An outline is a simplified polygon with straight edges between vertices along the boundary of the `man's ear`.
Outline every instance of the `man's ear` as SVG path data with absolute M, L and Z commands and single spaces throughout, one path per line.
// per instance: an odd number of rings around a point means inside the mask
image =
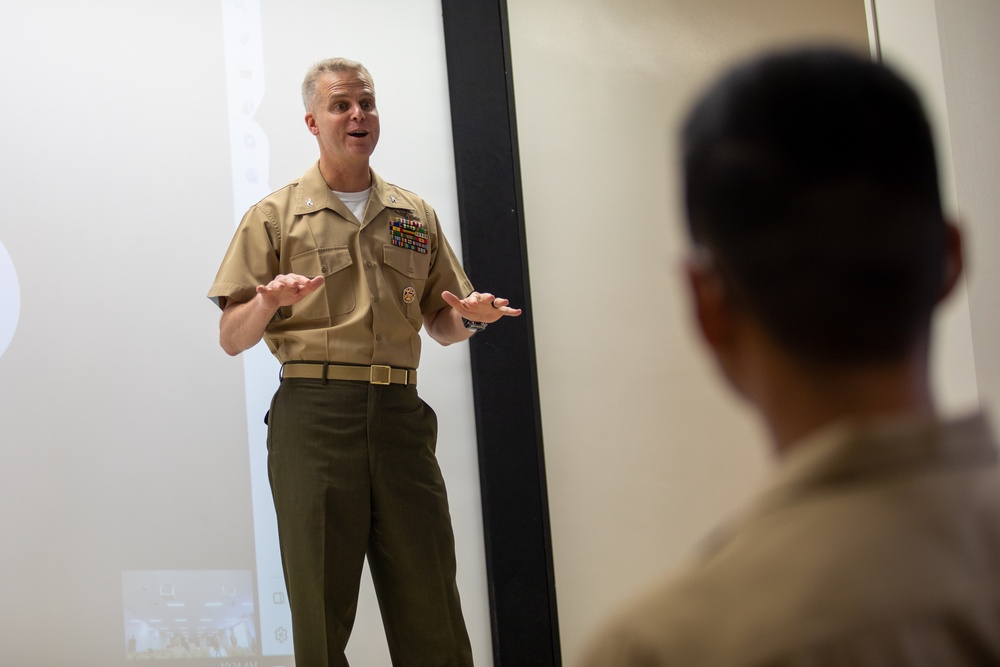
M 701 337 L 707 346 L 713 360 L 727 382 L 740 395 L 750 398 L 755 374 L 746 370 L 755 368 L 755 360 L 760 358 L 763 348 L 760 343 L 766 340 L 761 329 L 734 296 L 731 290 L 708 255 L 696 252 L 684 263 L 692 306 Z
M 945 227 L 945 245 L 944 274 L 941 293 L 939 297 L 939 301 L 943 300 L 952 292 L 964 270 L 964 255 L 962 234 L 957 224 L 946 220 Z
M 307 126 L 311 134 L 318 135 L 319 131 L 314 114 L 309 110 L 305 115 L 304 119 Z
M 724 282 L 709 260 L 703 255 L 696 254 L 685 261 L 684 268 L 695 318 L 702 338 L 717 356 L 732 344 L 733 329 L 733 313 Z

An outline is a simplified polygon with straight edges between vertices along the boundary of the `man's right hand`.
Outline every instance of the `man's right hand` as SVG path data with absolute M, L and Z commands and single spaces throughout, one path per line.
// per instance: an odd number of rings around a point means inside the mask
M 269 284 L 257 286 L 256 291 L 260 296 L 265 306 L 275 309 L 295 304 L 324 284 L 324 276 L 317 276 L 311 279 L 297 274 L 283 274 L 276 276 Z
M 257 344 L 262 338 L 266 327 L 280 307 L 289 306 L 297 303 L 324 284 L 324 276 L 318 276 L 311 279 L 297 274 L 284 274 L 276 276 L 269 284 L 257 286 L 255 298 L 243 303 L 231 302 L 226 304 L 220 322 L 220 344 L 228 354 L 235 355 Z

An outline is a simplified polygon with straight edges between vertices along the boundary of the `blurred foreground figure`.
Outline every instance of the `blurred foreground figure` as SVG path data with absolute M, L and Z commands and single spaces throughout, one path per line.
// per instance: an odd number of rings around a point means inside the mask
M 655 586 L 620 614 L 597 638 L 583 662 L 588 666 L 901 666 L 1000 665 L 1000 483 L 995 440 L 982 414 L 949 421 L 938 416 L 927 373 L 932 311 L 961 276 L 962 254 L 959 231 L 943 219 L 931 133 L 917 96 L 896 74 L 869 61 L 843 52 L 811 50 L 770 54 L 736 68 L 714 85 L 692 110 L 683 132 L 686 207 L 692 247 L 686 268 L 694 311 L 704 343 L 733 389 L 754 406 L 767 426 L 780 465 L 766 490 L 683 573 Z

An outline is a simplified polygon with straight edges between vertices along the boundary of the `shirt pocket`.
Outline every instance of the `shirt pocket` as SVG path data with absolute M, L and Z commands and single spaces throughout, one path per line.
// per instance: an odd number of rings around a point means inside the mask
M 430 269 L 430 255 L 388 244 L 383 246 L 383 264 L 387 269 L 384 274 L 388 287 L 396 295 L 396 300 L 408 319 L 419 322 L 421 315 L 420 305 Z
M 293 272 L 310 278 L 321 275 L 325 278 L 324 285 L 298 303 L 290 307 L 287 315 L 312 320 L 327 319 L 348 313 L 354 310 L 356 304 L 352 271 L 353 261 L 347 246 L 314 249 L 297 254 L 290 258 L 290 264 Z

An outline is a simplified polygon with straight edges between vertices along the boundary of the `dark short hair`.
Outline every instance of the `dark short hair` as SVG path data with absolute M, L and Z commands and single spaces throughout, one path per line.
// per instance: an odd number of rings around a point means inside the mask
M 945 230 L 931 130 L 917 95 L 905 81 L 889 69 L 857 55 L 837 49 L 801 49 L 766 54 L 728 71 L 696 104 L 683 128 L 685 200 L 689 231 L 695 244 L 706 249 L 738 302 L 751 311 L 783 346 L 809 359 L 837 362 L 864 362 L 901 356 L 926 330 L 943 285 Z

